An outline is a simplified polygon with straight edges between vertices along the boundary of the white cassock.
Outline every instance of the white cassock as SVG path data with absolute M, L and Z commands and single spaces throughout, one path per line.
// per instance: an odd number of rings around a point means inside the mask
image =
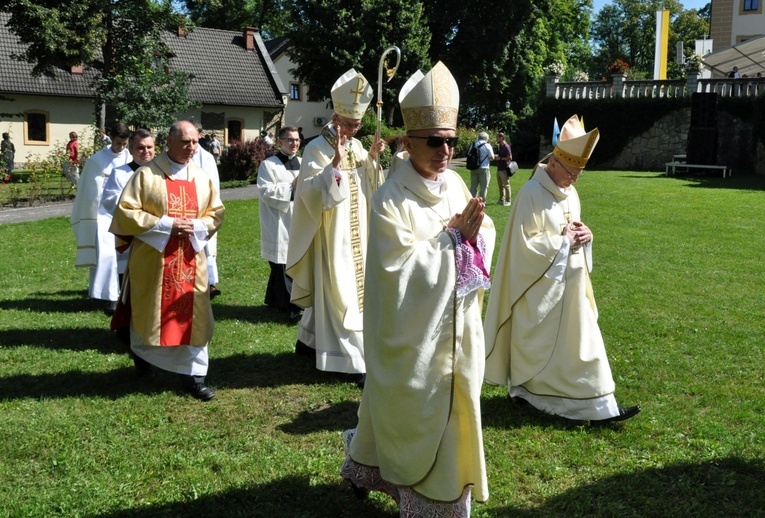
M 92 155 L 86 162 L 81 173 L 70 220 L 77 244 L 75 267 L 90 267 L 89 297 L 96 299 L 116 301 L 119 295 L 119 288 L 116 252 L 114 244 L 114 237 L 109 231 L 111 220 L 111 214 L 100 210 L 100 205 L 104 184 L 114 168 L 124 165 L 133 160 L 126 148 L 119 153 L 112 152 L 111 148 L 105 148 Z
M 219 174 L 215 157 L 210 153 L 204 149 L 199 145 L 191 161 L 202 168 L 209 176 L 216 192 L 220 195 L 220 183 Z M 207 256 L 207 260 L 209 281 L 211 285 L 217 284 L 219 280 L 217 261 L 217 232 L 210 239 L 207 243 L 205 250 Z
M 326 125 L 321 134 L 307 145 L 302 156 L 301 170 L 296 190 L 287 260 L 287 275 L 293 279 L 291 301 L 296 305 L 307 308 L 299 324 L 298 339 L 316 350 L 317 368 L 323 371 L 354 373 L 365 373 L 363 337 L 364 260 L 368 237 L 368 201 L 383 179 L 378 163 L 371 158 L 358 140 L 352 138 L 347 144 L 347 152 L 337 172 L 332 165 L 335 135 Z
M 134 169 L 130 165 L 135 165 L 136 169 L 141 166 L 134 162 L 114 168 L 111 174 L 104 184 L 103 193 L 99 210 L 99 214 L 104 213 L 108 215 L 110 223 L 123 189 L 134 173 Z M 127 264 L 129 249 L 122 253 L 117 252 L 116 255 L 118 274 L 124 274 Z

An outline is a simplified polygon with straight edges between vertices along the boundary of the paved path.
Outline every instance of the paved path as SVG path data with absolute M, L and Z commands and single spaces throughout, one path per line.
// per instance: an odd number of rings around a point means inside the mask
M 72 202 L 63 202 L 44 205 L 34 207 L 12 208 L 0 210 L 0 224 L 34 221 L 48 218 L 65 216 L 70 217 L 72 210 Z M 250 199 L 257 197 L 257 189 L 255 185 L 251 185 L 244 187 L 225 189 L 221 190 L 221 197 L 223 201 Z

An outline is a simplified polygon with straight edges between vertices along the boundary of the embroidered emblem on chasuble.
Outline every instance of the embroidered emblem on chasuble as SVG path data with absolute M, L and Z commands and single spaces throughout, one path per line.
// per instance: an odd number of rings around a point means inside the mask
M 164 252 L 164 267 L 162 280 L 160 346 L 190 345 L 194 300 L 194 285 L 196 269 L 196 253 L 188 238 L 184 236 L 171 236 Z M 194 181 L 176 180 L 165 179 L 168 199 L 168 216 L 175 218 L 196 218 L 198 214 L 198 203 Z

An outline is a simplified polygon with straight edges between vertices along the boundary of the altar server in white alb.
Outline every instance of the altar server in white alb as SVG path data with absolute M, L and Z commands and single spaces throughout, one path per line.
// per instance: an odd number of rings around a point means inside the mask
M 472 196 L 459 175 L 448 167 L 456 144 L 459 90 L 449 70 L 440 62 L 424 76 L 419 70 L 404 86 L 399 97 L 406 133 L 403 139 L 404 152 L 398 153 L 386 182 L 373 196 L 366 270 L 364 328 L 367 377 L 360 407 L 357 429 L 344 433 L 348 455 L 340 473 L 360 493 L 372 489 L 387 493 L 399 503 L 401 517 L 468 517 L 472 495 L 478 502 L 489 499 L 481 429 L 480 393 L 483 380 L 484 344 L 479 293 L 490 286 L 488 270 L 496 237 L 492 220 L 483 213 L 485 202 Z
M 641 411 L 639 406 L 625 408 L 618 406 L 614 394 L 615 387 L 602 336 L 597 321 L 598 315 L 591 282 L 593 233 L 582 221 L 580 201 L 574 186 L 600 138 L 597 128 L 587 133 L 574 115 L 564 124 L 555 150 L 536 166 L 532 177 L 521 189 L 512 207 L 499 254 L 485 320 L 486 350 L 486 382 L 508 386 L 510 396 L 515 403 L 569 419 L 605 423 L 628 419 Z
M 361 385 L 366 371 L 363 346 L 364 266 L 368 235 L 368 201 L 384 179 L 377 157 L 384 147 L 383 141 L 376 141 L 368 153 L 354 136 L 361 126 L 361 120 L 372 99 L 372 89 L 363 75 L 351 69 L 338 79 L 331 89 L 334 112 L 331 122 L 304 149 L 296 190 L 287 261 L 287 273 L 293 280 L 291 299 L 293 303 L 306 309 L 300 323 L 295 352 L 315 355 L 318 370 L 353 374 L 352 378 Z
M 210 283 L 210 295 L 211 299 L 222 294 L 217 285 L 220 279 L 217 264 L 217 250 L 218 234 L 216 233 L 210 237 L 205 246 L 205 252 L 207 259 L 209 283 Z M 216 193 L 220 196 L 220 179 L 217 165 L 217 161 L 214 155 L 199 145 L 196 150 L 191 161 L 200 167 L 207 173 L 211 180 Z M 196 121 L 192 122 L 200 133 L 202 133 L 202 126 Z
M 257 179 L 261 236 L 261 256 L 270 264 L 270 274 L 265 295 L 265 303 L 270 307 L 284 312 L 294 321 L 302 316 L 302 309 L 290 302 L 291 280 L 286 276 L 285 269 L 294 201 L 294 194 L 300 168 L 300 158 L 296 155 L 301 142 L 297 128 L 293 126 L 284 126 L 280 129 L 277 144 L 279 150 L 277 154 L 262 161 L 259 167 Z
M 113 314 L 119 295 L 118 273 L 114 237 L 109 231 L 111 215 L 99 209 L 105 183 L 114 168 L 124 165 L 131 161 L 131 156 L 126 148 L 131 132 L 125 124 L 119 123 L 114 125 L 110 131 L 112 142 L 111 146 L 103 149 L 92 155 L 86 162 L 79 179 L 77 192 L 74 202 L 70 220 L 77 244 L 75 267 L 90 268 L 89 287 L 89 297 L 107 301 L 106 311 Z
M 114 168 L 104 185 L 99 215 L 108 219 L 110 225 L 123 189 L 138 168 L 151 162 L 155 156 L 155 145 L 154 138 L 148 130 L 140 128 L 129 136 L 128 150 L 132 157 L 132 161 L 122 166 Z M 120 289 L 122 284 L 122 280 L 127 264 L 129 251 L 116 253 L 118 272 L 120 279 Z

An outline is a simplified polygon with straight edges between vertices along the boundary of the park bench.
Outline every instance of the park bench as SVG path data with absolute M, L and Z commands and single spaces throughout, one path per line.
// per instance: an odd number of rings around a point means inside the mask
M 665 176 L 675 175 L 677 168 L 684 168 L 685 170 L 694 169 L 703 169 L 722 170 L 722 177 L 732 176 L 732 171 L 726 165 L 691 164 L 683 161 L 673 161 L 665 164 Z

